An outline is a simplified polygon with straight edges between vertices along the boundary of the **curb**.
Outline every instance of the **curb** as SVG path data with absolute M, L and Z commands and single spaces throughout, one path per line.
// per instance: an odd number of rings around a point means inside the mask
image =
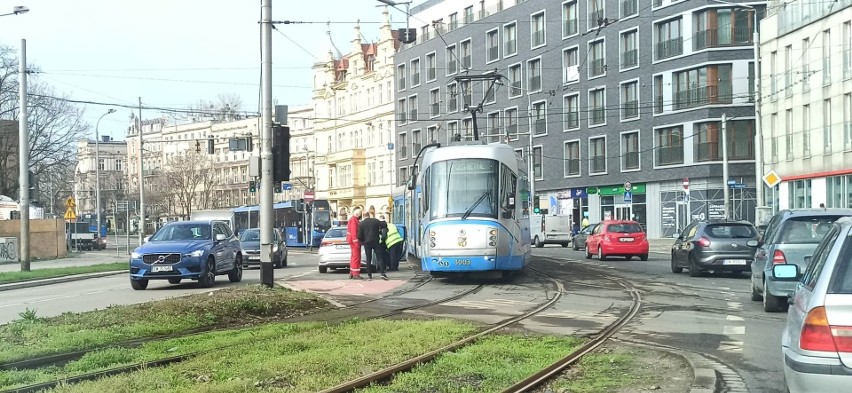
M 120 271 L 104 272 L 73 275 L 53 278 L 33 280 L 9 283 L 10 284 L 0 284 L 0 292 L 4 291 L 28 288 L 55 284 L 97 278 L 121 274 L 126 274 L 127 270 L 122 270 Z
M 717 373 L 710 362 L 701 355 L 687 351 L 672 348 L 663 346 L 650 345 L 627 340 L 615 339 L 614 337 L 613 341 L 628 345 L 632 345 L 654 350 L 666 352 L 684 359 L 693 371 L 694 377 L 689 393 L 716 393 L 718 386 Z
M 348 306 L 339 302 L 333 299 L 333 297 L 328 295 L 319 293 L 311 292 L 301 289 L 295 287 L 280 281 L 275 281 L 275 284 L 282 287 L 293 291 L 309 293 L 319 297 L 333 305 L 338 308 L 344 308 Z

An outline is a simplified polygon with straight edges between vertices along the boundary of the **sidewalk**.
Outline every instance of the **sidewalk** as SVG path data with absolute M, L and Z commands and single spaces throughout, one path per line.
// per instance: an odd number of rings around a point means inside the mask
M 103 251 L 86 252 L 69 254 L 69 257 L 57 259 L 32 261 L 30 264 L 32 270 L 48 268 L 56 268 L 80 266 L 86 266 L 128 261 L 128 257 L 123 255 L 118 257 L 114 251 L 105 250 Z M 15 272 L 20 271 L 20 264 L 16 263 L 4 263 L 0 265 L 0 273 L 5 272 Z
M 665 239 L 654 239 L 648 238 L 649 245 L 649 249 L 650 253 L 665 254 L 671 254 L 671 248 L 675 241 L 675 239 L 663 238 Z

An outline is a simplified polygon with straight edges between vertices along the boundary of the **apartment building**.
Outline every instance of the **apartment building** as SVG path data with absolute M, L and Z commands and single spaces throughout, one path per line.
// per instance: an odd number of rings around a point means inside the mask
M 476 121 L 488 142 L 508 143 L 532 163 L 536 194 L 533 203 L 551 213 L 571 214 L 578 223 L 586 213 L 592 222 L 612 218 L 635 218 L 646 226 L 650 237 L 671 237 L 691 219 L 724 217 L 723 187 L 733 179 L 730 218 L 754 219 L 754 81 L 752 33 L 755 19 L 750 7 L 764 8 L 762 2 L 736 4 L 701 0 L 579 0 L 557 1 L 533 0 L 431 0 L 411 9 L 411 23 L 418 23 L 418 42 L 403 46 L 394 59 L 396 67 L 397 146 L 411 146 L 409 151 L 397 150 L 398 184 L 402 184 L 410 171 L 419 145 L 433 141 L 447 143 L 456 136 L 471 140 L 473 121 L 469 108 L 477 108 Z M 730 179 L 722 179 L 722 115 L 726 121 Z M 500 82 L 466 81 L 457 76 L 498 75 Z M 684 197 L 684 179 L 689 182 L 689 194 Z M 625 193 L 626 182 L 631 182 L 630 194 Z
M 77 145 L 77 162 L 74 174 L 73 193 L 77 203 L 76 208 L 78 213 L 97 213 L 96 192 L 96 172 L 100 175 L 101 212 L 109 219 L 114 220 L 113 216 L 116 206 L 116 202 L 125 200 L 127 193 L 127 145 L 125 141 L 117 141 L 108 136 L 102 135 L 97 144 L 95 140 L 89 139 L 79 141 Z M 96 145 L 98 151 L 98 160 L 96 160 Z
M 393 146 L 394 125 L 393 100 L 394 66 L 393 57 L 399 46 L 391 27 L 389 14 L 385 9 L 377 43 L 363 42 L 360 25 L 355 26 L 349 52 L 344 55 L 331 50 L 325 60 L 314 65 L 313 90 L 312 102 L 315 114 L 313 129 L 315 137 L 314 145 L 307 148 L 314 151 L 316 158 L 313 162 L 317 184 L 317 199 L 328 199 L 337 219 L 344 220 L 354 206 L 362 206 L 369 211 L 386 212 L 388 199 L 394 184 L 394 156 L 405 149 L 405 145 Z
M 852 207 L 852 6 L 852 1 L 820 2 L 794 0 L 771 6 L 773 12 L 761 21 L 761 54 L 762 96 L 760 112 L 763 124 L 764 168 L 766 172 L 773 170 L 783 179 L 775 190 L 769 190 L 767 200 L 775 199 L 777 208 L 811 208 L 824 204 L 828 207 Z

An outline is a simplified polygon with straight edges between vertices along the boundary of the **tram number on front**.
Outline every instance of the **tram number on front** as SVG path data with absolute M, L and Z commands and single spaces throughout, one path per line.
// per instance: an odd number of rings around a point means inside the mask
M 441 267 L 449 267 L 449 265 L 450 265 L 448 261 L 444 261 L 442 260 L 437 262 L 437 265 Z
M 459 259 L 455 261 L 455 265 L 460 266 L 470 266 L 471 264 L 471 263 L 470 259 Z

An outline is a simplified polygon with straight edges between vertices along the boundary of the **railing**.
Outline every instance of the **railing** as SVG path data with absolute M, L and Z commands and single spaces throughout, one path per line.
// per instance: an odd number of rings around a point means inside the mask
M 638 49 L 631 49 L 633 50 L 628 50 L 621 53 L 621 68 L 627 68 L 632 67 L 638 65 Z
M 621 3 L 621 16 L 622 18 L 636 14 L 638 11 L 638 0 L 623 0 Z
M 400 90 L 405 89 L 406 87 L 406 78 L 403 76 L 402 76 L 398 78 L 398 84 L 397 88 Z
M 472 13 L 468 14 L 467 13 L 464 15 L 464 19 L 463 22 L 465 25 L 470 24 L 474 21 L 474 17 Z
M 412 152 L 418 152 L 420 151 L 422 146 L 421 143 L 418 142 L 414 142 L 412 145 Z
M 504 55 L 508 55 L 515 54 L 517 50 L 516 43 L 517 42 L 514 39 L 506 41 Z
M 465 69 L 470 69 L 472 64 L 470 55 L 467 55 L 462 57 L 462 64 Z
M 709 141 L 711 142 L 696 143 L 694 146 L 694 152 L 695 158 L 693 159 L 697 162 L 704 161 L 714 161 L 720 159 L 719 150 L 719 143 L 716 141 Z
M 544 38 L 544 31 L 534 31 L 532 37 L 532 46 L 537 46 L 541 45 L 545 43 Z
M 604 156 L 595 156 L 591 158 L 591 164 L 590 173 L 599 173 L 606 172 L 606 160 Z
M 434 103 L 432 104 L 431 105 L 431 116 L 439 116 L 440 112 L 440 110 L 439 103 Z
M 534 128 L 534 134 L 537 135 L 545 134 L 547 132 L 546 127 L 546 120 L 544 119 L 538 119 L 533 122 Z
M 507 134 L 512 138 L 517 139 L 518 128 L 517 124 L 510 124 L 505 127 L 506 129 Z
M 457 100 L 454 95 L 453 97 L 449 98 L 448 101 L 448 110 L 451 111 L 458 111 Z
M 541 76 L 531 76 L 529 80 L 529 90 L 532 91 L 537 91 L 541 89 Z
M 490 61 L 497 60 L 499 56 L 499 47 L 497 46 L 493 46 L 488 48 L 488 60 Z
M 659 60 L 683 54 L 683 37 L 678 37 L 672 39 L 656 43 L 656 48 L 655 59 Z
M 590 77 L 594 77 L 602 75 L 605 73 L 605 61 L 604 57 L 599 59 L 594 59 L 589 63 L 591 63 L 590 67 L 591 73 Z
M 567 175 L 571 176 L 580 174 L 580 160 L 578 159 L 568 159 L 566 162 L 566 167 Z
M 413 122 L 417 121 L 418 117 L 418 111 L 417 109 L 413 109 L 409 111 L 409 120 Z
M 495 4 L 489 7 L 482 9 L 479 11 L 480 15 L 480 19 L 484 19 L 486 17 L 504 10 L 503 1 L 501 0 Z
M 594 108 L 592 110 L 591 125 L 597 125 L 604 124 L 606 120 L 606 112 L 605 108 Z
M 406 117 L 406 113 L 404 110 L 400 110 L 398 115 L 399 117 L 398 121 L 401 123 L 405 123 L 407 121 Z
M 449 74 L 454 74 L 458 71 L 457 68 L 457 59 L 453 56 L 451 55 L 448 59 L 447 69 Z
M 577 34 L 578 30 L 578 21 L 575 19 L 570 19 L 563 22 L 563 35 L 566 36 Z
M 565 129 L 571 129 L 578 128 L 579 126 L 579 113 L 577 112 L 568 112 L 567 114 L 566 112 L 564 119 L 565 125 Z
M 675 96 L 674 109 L 683 109 L 712 104 L 728 104 L 732 103 L 732 86 L 706 86 L 685 90 L 687 91 L 676 91 Z
M 638 100 L 632 100 L 624 103 L 623 108 L 623 119 L 629 119 L 634 118 L 639 116 L 639 105 Z
M 420 83 L 420 74 L 419 72 L 417 73 L 412 74 L 411 78 L 412 86 L 419 85 Z
M 436 78 L 436 69 L 434 68 L 428 68 L 427 71 L 427 80 L 435 80 Z
M 623 169 L 639 169 L 639 151 L 632 151 L 624 153 L 623 160 Z
M 451 31 L 456 29 L 460 26 L 458 26 L 458 21 L 456 20 L 451 20 L 449 23 L 448 27 L 448 31 Z
M 693 46 L 694 50 L 699 50 L 707 48 L 727 46 L 747 45 L 752 43 L 752 31 L 747 27 L 735 27 L 732 29 L 726 29 L 720 30 L 713 28 L 697 32 L 693 34 Z
M 510 90 L 509 95 L 513 97 L 517 96 L 522 94 L 521 83 L 520 81 L 514 81 L 510 86 Z
M 662 5 L 662 0 L 653 0 L 653 7 L 658 7 Z
M 406 147 L 405 143 L 402 143 L 400 147 L 399 154 L 400 152 L 400 157 L 403 158 L 407 157 L 407 145 Z
M 654 105 L 654 114 L 658 114 L 663 112 L 664 104 L 663 96 L 658 94 L 655 98 Z
M 681 145 L 674 146 L 658 147 L 655 152 L 655 159 L 656 165 L 664 165 L 683 164 L 683 146 Z

